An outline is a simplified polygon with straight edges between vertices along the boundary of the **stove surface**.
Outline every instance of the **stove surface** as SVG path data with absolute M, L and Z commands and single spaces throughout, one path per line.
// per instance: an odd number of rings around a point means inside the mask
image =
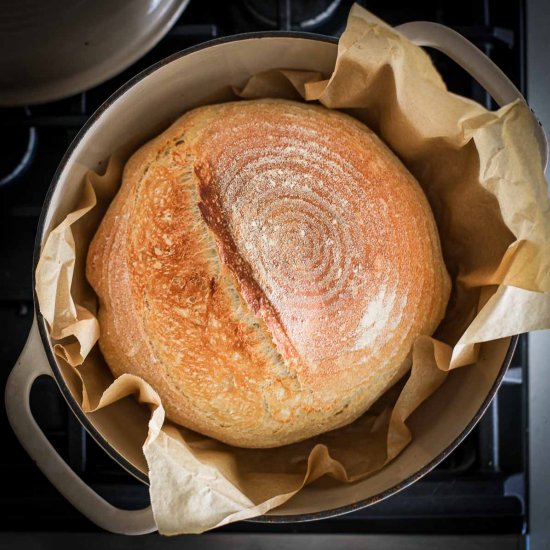
M 120 75 L 84 93 L 52 103 L 34 107 L 0 109 L 0 138 L 4 145 L 0 159 L 0 328 L 0 358 L 4 383 L 23 346 L 33 318 L 31 271 L 35 233 L 43 199 L 59 161 L 81 126 L 111 93 L 142 69 L 175 52 L 220 36 L 269 29 L 291 29 L 340 36 L 351 4 L 350 0 L 294 1 L 243 0 L 219 4 L 214 12 L 209 2 L 193 0 L 175 26 L 153 50 Z M 522 336 L 506 379 L 488 413 L 454 453 L 430 474 L 395 496 L 367 509 L 337 518 L 303 524 L 271 525 L 249 522 L 236 523 L 218 530 L 230 546 L 229 534 L 280 533 L 401 534 L 436 535 L 467 534 L 503 536 L 501 548 L 507 547 L 505 541 L 518 541 L 527 528 L 529 514 L 526 506 L 527 468 L 527 339 Z M 523 2 L 466 1 L 452 5 L 444 0 L 408 3 L 391 0 L 360 2 L 379 17 L 394 25 L 415 20 L 437 21 L 458 30 L 488 54 L 501 67 L 521 91 L 525 92 L 525 67 L 524 8 Z M 52 379 L 38 379 L 31 395 L 31 406 L 45 434 L 77 473 L 110 502 L 124 508 L 139 508 L 148 504 L 148 489 L 113 462 L 92 440 L 71 413 Z M 48 532 L 95 533 L 99 531 L 59 495 L 30 460 L 12 433 L 2 408 L 0 419 L 4 441 L 0 462 L 5 477 L 0 499 L 0 532 Z M 461 68 L 439 53 L 429 52 L 451 90 L 493 107 L 490 98 Z M 0 547 L 3 540 L 23 543 L 26 538 L 3 539 L 0 534 Z

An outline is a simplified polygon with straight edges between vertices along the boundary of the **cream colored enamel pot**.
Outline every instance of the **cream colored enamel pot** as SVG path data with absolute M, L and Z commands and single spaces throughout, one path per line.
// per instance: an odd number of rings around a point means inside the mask
M 51 229 L 62 220 L 74 204 L 86 171 L 95 168 L 130 137 L 139 136 L 144 139 L 153 135 L 183 111 L 211 101 L 222 100 L 230 85 L 240 86 L 252 75 L 272 68 L 285 68 L 320 71 L 330 75 L 338 52 L 336 40 L 324 37 L 297 33 L 262 33 L 217 40 L 174 55 L 135 77 L 108 99 L 83 127 L 65 155 L 55 175 L 44 204 L 36 240 L 34 269 L 42 246 Z M 285 522 L 315 520 L 349 512 L 375 503 L 394 494 L 426 474 L 447 456 L 467 435 L 487 408 L 501 382 L 513 352 L 516 339 L 505 339 L 482 346 L 479 361 L 473 366 L 453 371 L 441 388 L 414 413 L 409 422 L 414 441 L 396 459 L 381 471 L 360 482 L 347 485 L 324 479 L 309 486 L 283 506 L 256 520 L 268 522 Z M 91 435 L 108 454 L 142 482 L 147 483 L 147 467 L 141 448 L 146 435 L 144 429 L 126 420 L 147 413 L 130 398 L 92 414 L 83 413 L 79 405 L 79 384 L 70 368 L 55 357 L 45 322 L 38 310 L 27 343 L 9 378 L 6 389 L 6 407 L 11 424 L 22 444 L 38 466 L 63 495 L 88 518 L 107 530 L 129 534 L 147 533 L 156 529 L 150 507 L 140 511 L 120 510 L 107 503 L 73 473 L 57 454 L 38 427 L 29 410 L 29 394 L 34 380 L 41 375 L 54 377 L 69 406 Z M 447 28 L 427 23 L 412 23 L 400 28 L 414 41 L 444 50 L 476 77 L 500 104 L 522 97 L 504 75 L 473 46 Z

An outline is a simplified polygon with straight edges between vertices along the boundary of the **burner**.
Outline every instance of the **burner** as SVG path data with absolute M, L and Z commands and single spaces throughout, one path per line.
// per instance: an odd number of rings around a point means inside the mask
M 281 28 L 287 30 L 293 29 L 308 30 L 316 28 L 328 20 L 335 12 L 340 5 L 342 0 L 304 0 L 292 4 L 287 0 L 270 1 L 268 0 L 244 0 L 244 4 L 252 16 L 259 22 L 273 28 Z
M 17 126 L 7 126 L 2 130 L 10 135 L 8 136 L 4 135 L 3 142 L 11 144 L 0 158 L 0 186 L 11 184 L 24 174 L 31 164 L 36 150 L 37 142 L 37 133 L 35 127 Z M 28 107 L 24 107 L 23 112 L 25 117 L 30 116 L 30 111 Z

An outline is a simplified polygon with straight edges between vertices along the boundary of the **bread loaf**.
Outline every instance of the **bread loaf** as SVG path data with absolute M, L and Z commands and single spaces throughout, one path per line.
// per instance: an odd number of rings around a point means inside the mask
M 247 447 L 274 447 L 298 441 L 353 422 L 410 368 L 412 343 L 419 334 L 432 334 L 445 312 L 450 286 L 432 213 L 419 184 L 381 140 L 363 124 L 340 112 L 296 102 L 269 99 L 212 105 L 190 111 L 134 154 L 125 167 L 121 189 L 108 210 L 89 248 L 86 274 L 99 298 L 100 348 L 115 377 L 129 372 L 143 377 L 159 393 L 169 419 L 232 445 Z

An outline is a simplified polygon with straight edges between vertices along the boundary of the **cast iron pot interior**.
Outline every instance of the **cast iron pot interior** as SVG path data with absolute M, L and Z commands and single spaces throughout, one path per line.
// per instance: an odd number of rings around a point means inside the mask
M 231 99 L 230 86 L 242 86 L 251 75 L 275 68 L 289 68 L 320 71 L 328 76 L 332 72 L 337 52 L 337 41 L 331 38 L 302 33 L 267 32 L 220 39 L 177 53 L 142 72 L 113 94 L 83 126 L 63 158 L 50 186 L 40 218 L 35 247 L 33 273 L 36 268 L 41 247 L 50 231 L 74 208 L 85 173 L 91 169 L 100 170 L 112 152 L 130 140 L 144 141 L 158 133 L 183 112 L 199 105 Z M 451 372 L 442 387 L 415 411 L 408 422 L 414 440 L 399 456 L 382 470 L 362 481 L 351 484 L 342 484 L 325 477 L 308 486 L 286 504 L 257 519 L 268 522 L 285 522 L 321 519 L 360 509 L 398 492 L 427 473 L 453 451 L 477 423 L 497 391 L 512 356 L 517 341 L 518 337 L 482 344 L 477 364 Z M 54 355 L 45 320 L 36 309 L 40 334 L 51 367 L 61 391 L 75 415 L 104 450 L 127 470 L 144 483 L 148 483 L 146 462 L 141 449 L 146 433 L 149 411 L 130 398 L 91 414 L 84 413 L 80 407 L 80 382 L 70 366 Z

